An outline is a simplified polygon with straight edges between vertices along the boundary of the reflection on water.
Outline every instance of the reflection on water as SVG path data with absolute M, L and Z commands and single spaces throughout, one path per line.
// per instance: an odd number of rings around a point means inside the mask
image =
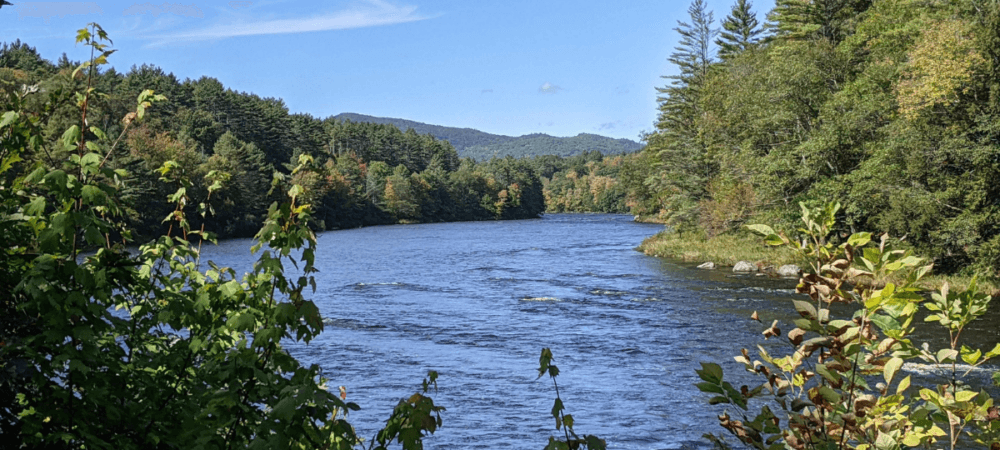
M 694 388 L 696 369 L 702 361 L 722 362 L 727 372 L 738 376 L 744 370 L 731 359 L 741 347 L 782 345 L 775 340 L 763 341 L 760 324 L 747 319 L 756 309 L 764 322 L 792 320 L 788 299 L 794 298 L 794 281 L 733 275 L 724 270 L 704 271 L 643 255 L 632 249 L 660 226 L 634 223 L 628 215 L 547 215 L 541 220 L 385 226 L 322 233 L 319 237 L 317 291 L 314 297 L 325 319 L 325 331 L 309 345 L 291 345 L 290 350 L 305 362 L 319 364 L 333 386 L 346 385 L 349 399 L 363 407 L 350 418 L 362 436 L 371 437 L 399 399 L 414 392 L 428 370 L 438 370 L 440 377 L 435 402 L 447 408 L 442 429 L 427 441 L 430 448 L 541 448 L 555 429 L 549 413 L 555 395 L 548 379 L 536 380 L 538 356 L 542 347 L 550 347 L 561 370 L 560 391 L 579 432 L 600 435 L 617 449 L 706 448 L 702 433 L 719 431 L 715 416 L 720 411 L 706 406 L 705 397 Z M 207 251 L 207 257 L 225 266 L 249 267 L 249 241 L 233 239 Z M 988 338 L 995 339 L 994 327 L 977 325 Z

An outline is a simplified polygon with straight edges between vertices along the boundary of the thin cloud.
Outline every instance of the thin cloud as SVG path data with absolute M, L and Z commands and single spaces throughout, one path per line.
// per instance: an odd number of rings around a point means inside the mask
M 616 129 L 620 124 L 621 126 L 621 121 L 612 121 L 614 122 L 609 122 L 603 123 L 598 126 L 598 130 L 603 131 L 612 130 Z
M 559 86 L 547 82 L 538 88 L 539 93 L 548 94 L 553 94 L 564 89 Z
M 161 35 L 153 37 L 160 43 L 187 41 L 219 40 L 235 37 L 303 33 L 312 32 L 350 29 L 398 24 L 423 20 L 431 17 L 416 13 L 417 6 L 396 6 L 382 0 L 366 0 L 364 5 L 330 13 L 308 17 L 254 21 L 248 21 L 220 24 L 204 28 Z
M 96 2 L 18 2 L 17 4 L 13 4 L 20 20 L 26 17 L 38 17 L 43 19 L 46 24 L 50 23 L 51 18 L 55 16 L 63 17 L 67 15 L 84 15 L 95 13 L 103 15 L 103 10 L 98 6 Z M 4 3 L 10 5 L 12 3 Z
M 491 94 L 495 91 L 492 89 L 482 89 L 481 92 L 481 94 Z
M 159 5 L 155 5 L 149 2 L 141 4 L 135 4 L 124 10 L 122 15 L 131 16 L 147 14 L 157 17 L 161 14 L 165 14 L 169 13 L 184 17 L 204 18 L 204 13 L 194 4 L 189 5 L 166 3 Z

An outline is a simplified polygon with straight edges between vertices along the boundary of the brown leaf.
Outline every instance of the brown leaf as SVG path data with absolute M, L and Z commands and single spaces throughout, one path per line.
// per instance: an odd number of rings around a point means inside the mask
M 774 320 L 770 328 L 769 328 L 762 333 L 766 339 L 772 337 L 776 337 L 781 335 L 780 329 L 777 326 L 779 320 Z
M 799 328 L 795 328 L 788 333 L 788 338 L 792 344 L 798 346 L 803 340 L 803 338 L 806 333 L 806 331 Z

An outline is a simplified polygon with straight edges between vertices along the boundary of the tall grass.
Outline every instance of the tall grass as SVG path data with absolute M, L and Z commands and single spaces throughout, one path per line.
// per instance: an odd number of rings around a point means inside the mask
M 800 255 L 786 247 L 772 247 L 765 245 L 760 237 L 747 234 L 723 234 L 708 238 L 703 234 L 694 232 L 680 233 L 673 231 L 663 231 L 644 240 L 637 249 L 648 255 L 673 259 L 689 262 L 711 262 L 723 266 L 732 266 L 739 261 L 746 261 L 762 266 L 772 266 L 777 267 L 787 264 L 796 264 L 804 268 L 807 263 Z M 921 280 L 917 285 L 929 290 L 938 290 L 946 281 L 952 288 L 965 289 L 970 283 L 973 277 L 961 275 L 933 275 Z M 995 297 L 1000 295 L 1000 285 L 994 280 L 978 279 L 979 289 Z M 896 284 L 903 280 L 891 279 L 883 280 L 856 280 L 861 283 L 873 283 L 879 286 L 891 281 Z

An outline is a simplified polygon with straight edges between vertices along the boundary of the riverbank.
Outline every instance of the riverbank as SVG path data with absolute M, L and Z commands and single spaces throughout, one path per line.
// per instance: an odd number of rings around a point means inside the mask
M 805 268 L 809 266 L 809 261 L 787 247 L 773 247 L 765 245 L 759 236 L 721 235 L 710 238 L 694 233 L 679 233 L 671 231 L 663 231 L 644 240 L 636 249 L 648 255 L 688 262 L 712 262 L 719 266 L 732 267 L 739 261 L 747 261 L 759 266 L 768 266 L 779 267 L 786 264 L 795 264 Z M 946 281 L 952 288 L 965 289 L 971 284 L 972 277 L 956 275 L 929 275 L 918 284 L 928 290 L 938 290 Z M 976 281 L 980 289 L 995 297 L 1000 296 L 1000 285 L 994 280 L 980 280 Z M 876 280 L 877 284 L 892 282 L 897 283 L 901 280 Z

